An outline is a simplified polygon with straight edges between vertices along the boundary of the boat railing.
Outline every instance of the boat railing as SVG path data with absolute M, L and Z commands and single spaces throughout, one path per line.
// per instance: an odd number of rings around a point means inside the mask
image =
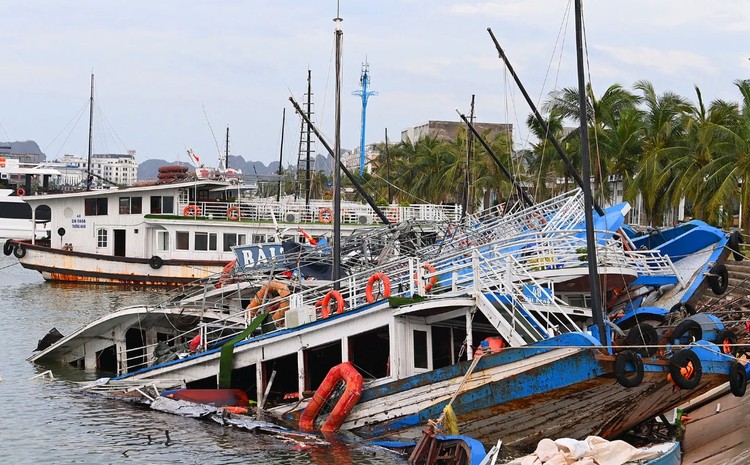
M 235 221 L 301 223 L 331 223 L 333 218 L 330 201 L 312 201 L 308 204 L 301 202 L 273 202 L 256 201 L 250 202 L 242 200 L 232 201 L 198 201 L 179 202 L 177 211 L 183 216 L 191 218 L 210 219 L 226 219 Z M 410 220 L 423 221 L 457 222 L 461 217 L 461 206 L 453 204 L 446 205 L 424 204 L 413 204 L 408 206 L 392 205 L 381 207 L 390 222 L 398 222 Z M 368 205 L 351 202 L 344 202 L 341 207 L 341 219 L 343 224 L 353 224 L 360 225 L 381 223 L 380 219 Z

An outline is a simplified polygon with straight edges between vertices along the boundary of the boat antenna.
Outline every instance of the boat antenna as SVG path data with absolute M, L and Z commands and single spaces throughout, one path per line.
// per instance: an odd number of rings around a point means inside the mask
M 88 146 L 87 176 L 86 181 L 86 190 L 90 191 L 93 180 L 91 168 L 92 151 L 93 143 L 93 117 L 94 95 L 94 75 L 92 71 L 91 76 L 90 103 L 89 137 Z
M 284 138 L 285 116 L 285 108 L 283 108 L 282 115 L 281 139 L 280 144 L 280 150 L 279 161 L 278 176 L 279 176 L 277 193 L 276 200 L 278 202 L 280 201 L 280 197 L 282 185 L 282 175 L 283 171 L 282 164 L 283 150 Z
M 229 135 L 230 127 L 228 122 L 227 124 L 226 133 L 225 154 L 224 158 L 220 162 L 219 169 L 222 170 L 227 170 L 229 167 Z
M 586 106 L 585 77 L 583 58 L 582 4 L 582 0 L 575 0 L 575 13 L 576 47 L 579 101 L 579 112 L 583 179 L 584 207 L 586 230 L 587 255 L 591 293 L 591 304 L 593 320 L 597 328 L 600 342 L 603 346 L 608 347 L 609 343 L 605 330 L 599 276 L 598 276 L 592 205 L 594 207 L 590 178 L 590 158 L 588 138 L 588 130 Z
M 341 27 L 342 19 L 339 12 L 340 2 L 337 1 L 337 15 L 334 21 L 336 25 L 335 32 L 336 55 L 335 66 L 335 104 L 334 149 L 333 190 L 333 271 L 332 277 L 334 290 L 339 290 L 340 268 L 341 259 L 340 254 L 340 239 L 341 235 L 340 224 L 340 210 L 341 206 L 340 191 L 341 186 L 340 167 L 340 151 L 341 147 L 340 143 L 341 115 L 340 89 L 341 81 L 341 54 L 343 34 Z
M 360 157 L 360 168 L 359 173 L 361 177 L 364 173 L 365 163 L 365 142 L 366 120 L 366 110 L 368 101 L 370 96 L 378 95 L 378 92 L 374 91 L 368 91 L 368 87 L 370 82 L 369 67 L 367 60 L 362 65 L 360 81 L 361 88 L 359 90 L 352 92 L 352 95 L 361 97 L 362 106 L 361 123 Z
M 519 183 L 515 180 L 514 176 L 509 172 L 475 128 L 469 121 L 466 116 L 457 109 L 456 110 L 460 117 L 467 125 L 471 132 L 479 141 L 503 173 L 510 181 L 514 188 L 516 188 L 521 199 L 529 206 L 535 205 L 533 201 Z
M 356 179 L 351 172 L 347 169 L 345 165 L 341 164 L 340 168 L 344 175 L 349 179 L 366 202 L 370 206 L 381 221 L 388 226 L 391 222 L 363 187 Z M 330 156 L 334 157 L 334 151 L 325 140 L 319 131 L 310 120 L 293 97 L 289 97 L 289 99 L 298 114 L 304 119 Z
M 504 62 L 507 68 L 532 111 L 536 119 L 542 128 L 547 137 L 555 148 L 570 174 L 581 189 L 585 189 L 583 181 L 560 145 L 549 129 L 548 125 L 538 111 L 532 100 L 526 91 L 518 76 L 515 72 L 510 62 L 491 29 L 487 28 L 490 36 L 498 52 L 500 57 Z M 594 202 L 593 207 L 599 215 L 604 216 L 604 211 Z M 586 118 L 581 122 L 582 126 L 586 124 Z

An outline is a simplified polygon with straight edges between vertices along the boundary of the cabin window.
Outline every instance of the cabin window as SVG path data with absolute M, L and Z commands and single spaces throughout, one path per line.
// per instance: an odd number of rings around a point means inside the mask
M 305 390 L 314 390 L 318 388 L 331 368 L 341 363 L 342 361 L 341 341 L 339 340 L 334 342 L 319 346 L 307 349 L 303 351 L 305 380 L 304 382 Z
M 348 337 L 348 351 L 349 361 L 355 365 L 362 375 L 366 378 L 382 378 L 390 375 L 390 336 L 388 326 L 384 326 L 369 331 Z
M 195 244 L 194 249 L 200 251 L 217 251 L 217 233 L 211 233 L 195 232 Z
M 189 250 L 189 232 L 185 231 L 176 231 L 176 250 Z
M 97 247 L 100 248 L 106 248 L 108 244 L 108 233 L 107 229 L 102 228 L 97 230 Z
M 174 198 L 171 196 L 151 196 L 150 201 L 150 213 L 155 214 L 174 214 Z
M 166 251 L 170 250 L 169 235 L 169 231 L 157 231 L 156 242 L 156 249 L 159 251 Z
M 85 216 L 99 216 L 108 214 L 108 200 L 105 196 L 105 198 L 97 198 L 85 199 Z
M 231 251 L 231 247 L 235 246 L 246 245 L 246 234 L 223 233 L 223 251 L 227 252 Z
M 142 197 L 119 197 L 119 214 L 142 214 Z
M 414 352 L 414 368 L 428 369 L 428 364 L 427 337 L 427 332 L 422 330 L 413 330 Z
M 252 243 L 257 244 L 261 244 L 266 242 L 266 236 L 262 234 L 253 234 L 252 237 Z

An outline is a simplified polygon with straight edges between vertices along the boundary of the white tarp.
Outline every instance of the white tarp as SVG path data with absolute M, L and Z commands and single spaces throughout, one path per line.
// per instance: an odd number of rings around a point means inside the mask
M 650 459 L 658 457 L 665 452 L 666 448 L 637 448 L 621 440 L 609 441 L 597 436 L 589 436 L 584 441 L 566 438 L 554 440 L 545 438 L 540 441 L 535 452 L 527 456 L 516 459 L 507 465 L 622 465 L 633 461 Z

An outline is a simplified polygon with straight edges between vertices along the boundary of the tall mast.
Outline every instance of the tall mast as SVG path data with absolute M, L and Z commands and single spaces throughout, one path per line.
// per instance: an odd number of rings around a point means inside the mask
M 594 205 L 591 187 L 590 160 L 585 85 L 585 75 L 583 59 L 582 0 L 575 0 L 575 16 L 577 68 L 578 76 L 580 133 L 581 141 L 581 149 L 583 180 L 583 189 L 586 231 L 587 255 L 591 293 L 591 304 L 593 320 L 598 330 L 600 343 L 605 346 L 609 346 L 604 324 L 600 285 L 597 267 L 596 247 L 593 218 L 593 209 Z
M 340 136 L 341 120 L 340 95 L 341 73 L 341 55 L 342 39 L 343 33 L 341 29 L 341 22 L 344 20 L 340 17 L 339 10 L 339 6 L 337 3 L 337 17 L 333 19 L 336 24 L 335 36 L 336 50 L 335 73 L 335 126 L 334 149 L 333 191 L 333 273 L 334 289 L 339 290 L 340 268 L 340 207 L 341 203 L 340 194 L 341 183 L 340 170 Z
M 280 201 L 280 197 L 282 185 L 282 171 L 283 173 L 282 164 L 283 150 L 284 138 L 285 116 L 285 108 L 283 108 L 282 117 L 281 139 L 280 146 L 279 164 L 278 175 L 279 177 L 277 194 L 276 201 L 278 202 Z
M 224 169 L 225 170 L 229 168 L 229 132 L 230 128 L 229 127 L 229 123 L 227 123 L 226 133 L 225 154 L 224 160 L 223 162 L 223 166 L 219 166 L 219 170 Z
M 392 195 L 390 179 L 390 165 L 389 150 L 389 146 L 387 128 L 385 128 L 385 144 L 386 166 L 386 179 L 388 195 L 388 204 L 390 205 L 392 202 Z
M 353 95 L 361 97 L 362 103 L 361 126 L 360 157 L 360 168 L 359 172 L 361 177 L 363 174 L 366 160 L 365 159 L 365 142 L 366 120 L 366 108 L 369 97 L 378 94 L 376 91 L 368 91 L 369 81 L 370 81 L 369 72 L 369 65 L 366 61 L 362 66 L 362 70 L 360 80 L 361 89 L 352 93 Z
M 311 190 L 310 160 L 311 156 L 311 129 L 309 123 L 306 128 L 307 133 L 306 136 L 306 150 L 305 189 L 305 205 L 309 207 Z M 311 86 L 311 70 L 308 69 L 307 90 L 307 106 L 308 118 L 311 118 L 311 93 L 312 95 Z
M 92 71 L 91 78 L 90 101 L 90 109 L 89 132 L 88 150 L 87 173 L 86 186 L 87 190 L 90 190 L 93 179 L 91 168 L 92 151 L 93 143 L 93 117 L 94 95 L 94 75 Z
M 473 132 L 468 130 L 467 141 L 467 150 L 466 167 L 464 193 L 462 207 L 462 217 L 469 213 L 469 207 L 472 203 L 471 196 L 471 161 L 473 142 Z M 475 95 L 472 93 L 470 112 L 469 120 L 472 125 L 474 121 L 474 111 Z

